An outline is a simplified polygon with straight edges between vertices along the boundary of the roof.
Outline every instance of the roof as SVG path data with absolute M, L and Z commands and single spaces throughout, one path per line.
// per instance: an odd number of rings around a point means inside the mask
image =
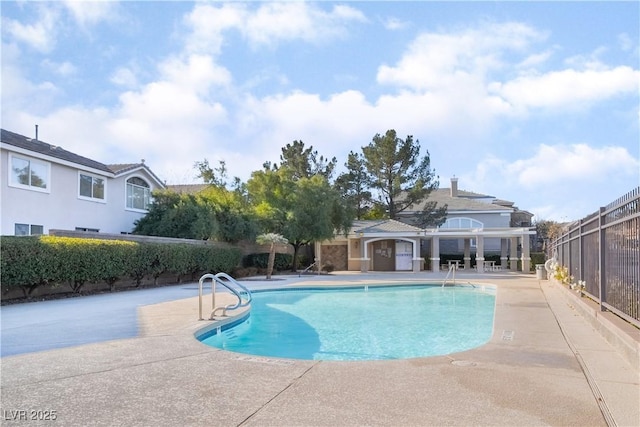
M 421 211 L 426 202 L 437 201 L 437 208 L 446 205 L 449 212 L 460 211 L 513 211 L 511 207 L 501 206 L 493 203 L 489 203 L 476 200 L 482 198 L 484 199 L 493 197 L 486 195 L 463 191 L 458 191 L 458 197 L 452 197 L 450 189 L 445 188 L 435 190 L 430 193 L 428 199 L 417 205 L 412 211 Z M 471 194 L 471 196 L 466 196 L 466 194 Z M 404 214 L 409 214 L 406 210 Z
M 137 170 L 144 169 L 161 187 L 165 187 L 165 185 L 151 170 L 144 162 L 143 159 L 141 163 L 119 164 L 112 164 L 108 165 L 109 169 L 117 176 L 133 172 Z
M 37 140 L 3 129 L 1 129 L 1 142 L 19 148 L 51 157 L 81 165 L 109 173 L 113 172 L 108 166 L 104 164 L 68 151 L 58 146 L 53 145 Z
M 383 232 L 387 233 L 400 232 L 422 232 L 423 229 L 392 219 L 388 219 L 384 220 L 355 220 L 350 231 L 356 233 L 376 233 Z
M 97 161 L 79 155 L 66 150 L 58 146 L 52 145 L 42 141 L 33 139 L 1 128 L 1 142 L 21 149 L 51 157 L 118 176 L 123 174 L 132 172 L 139 169 L 143 169 L 156 181 L 158 185 L 163 187 L 164 183 L 144 164 L 144 160 L 140 163 L 117 164 L 107 165 Z

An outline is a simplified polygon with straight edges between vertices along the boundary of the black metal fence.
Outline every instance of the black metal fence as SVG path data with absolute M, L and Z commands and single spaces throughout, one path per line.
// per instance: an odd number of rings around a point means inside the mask
M 610 310 L 640 328 L 640 186 L 594 213 L 570 225 L 567 231 L 552 244 L 552 249 L 559 264 L 567 268 L 575 281 L 582 280 L 586 283 L 585 292 L 600 304 L 602 310 Z

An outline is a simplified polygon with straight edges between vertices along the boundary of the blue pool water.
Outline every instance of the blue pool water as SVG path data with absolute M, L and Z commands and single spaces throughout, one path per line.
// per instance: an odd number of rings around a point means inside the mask
M 258 292 L 253 294 L 250 317 L 232 327 L 212 332 L 199 339 L 206 344 L 229 351 L 261 356 L 313 360 L 369 360 L 409 358 L 442 355 L 466 350 L 485 344 L 492 336 L 495 301 L 495 290 L 483 287 L 399 286 L 370 287 L 366 289 L 288 290 Z

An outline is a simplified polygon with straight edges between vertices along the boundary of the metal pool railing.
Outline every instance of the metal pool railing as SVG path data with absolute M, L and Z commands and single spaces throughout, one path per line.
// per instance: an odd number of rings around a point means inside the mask
M 227 274 L 222 272 L 215 274 L 204 274 L 199 281 L 199 320 L 203 320 L 203 287 L 204 283 L 207 279 L 211 279 L 212 295 L 212 309 L 209 320 L 212 320 L 216 311 L 222 310 L 222 315 L 225 316 L 227 310 L 234 310 L 238 308 L 246 306 L 251 302 L 252 298 L 251 291 Z M 216 293 L 216 284 L 220 284 L 237 297 L 238 301 L 234 304 L 224 306 L 216 307 L 216 303 L 215 299 Z

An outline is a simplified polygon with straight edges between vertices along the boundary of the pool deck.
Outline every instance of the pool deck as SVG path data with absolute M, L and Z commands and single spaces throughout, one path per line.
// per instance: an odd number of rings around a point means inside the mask
M 493 337 L 484 347 L 445 356 L 400 360 L 359 362 L 306 361 L 248 356 L 208 347 L 194 339 L 194 333 L 212 322 L 198 320 L 197 297 L 138 307 L 138 337 L 3 357 L 1 361 L 1 425 L 122 426 L 442 426 L 552 425 L 557 426 L 640 426 L 640 331 L 608 313 L 598 312 L 588 301 L 552 282 L 513 272 L 477 275 L 458 275 L 458 283 L 491 284 L 498 286 Z M 248 281 L 253 289 L 302 285 L 359 285 L 379 283 L 442 282 L 443 273 L 377 273 L 357 274 L 335 273 L 321 276 L 277 276 L 281 281 Z M 54 410 L 56 421 L 30 421 L 32 415 L 46 415 Z

